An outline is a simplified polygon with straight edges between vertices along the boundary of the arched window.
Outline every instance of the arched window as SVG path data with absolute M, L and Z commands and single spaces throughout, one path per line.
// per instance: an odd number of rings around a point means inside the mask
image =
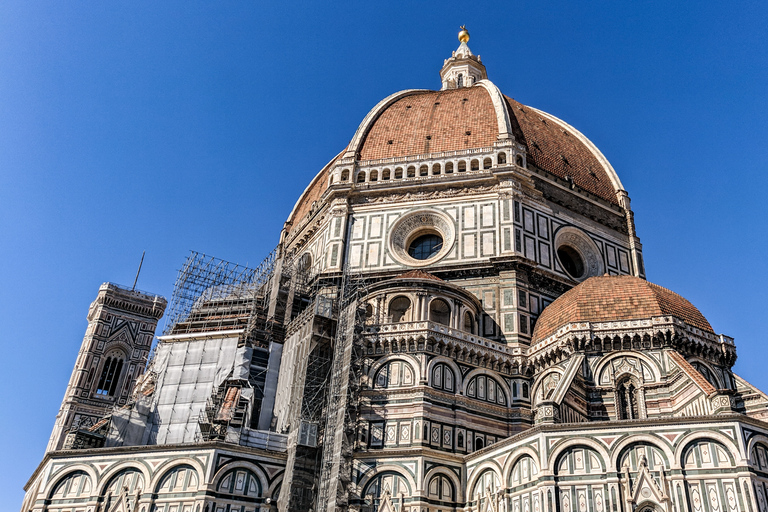
M 402 179 L 403 177 L 403 169 L 400 167 L 399 167 L 395 169 L 395 173 L 394 178 L 397 179 Z
M 375 382 L 375 386 L 379 388 L 385 388 L 406 387 L 414 385 L 414 372 L 410 364 L 401 360 L 396 360 L 385 364 L 379 370 L 376 375 Z
M 357 177 L 357 181 L 358 183 L 362 183 L 365 182 L 366 177 L 364 172 L 360 171 L 362 172 L 358 172 Z
M 369 181 L 374 182 L 378 181 L 378 171 L 376 170 L 372 170 L 370 173 L 370 177 Z
M 454 490 L 452 482 L 446 477 L 442 475 L 435 475 L 430 481 L 428 488 L 428 498 L 439 500 L 445 502 L 450 502 L 454 501 Z
M 89 476 L 83 471 L 76 471 L 63 478 L 56 486 L 51 496 L 52 504 L 63 499 L 70 500 L 78 498 L 85 498 L 90 496 L 91 492 L 91 481 Z
M 470 168 L 472 171 L 476 171 L 479 170 L 479 162 L 477 159 L 473 159 L 470 163 Z
M 516 158 L 516 165 L 519 167 L 523 167 L 523 160 L 522 156 L 518 155 Z
M 464 433 L 460 430 L 457 435 L 457 447 L 463 450 L 464 446 Z
M 457 79 L 457 87 L 463 87 L 464 83 L 463 78 L 463 74 L 459 73 Z
M 512 384 L 512 393 L 515 398 L 518 396 L 518 385 L 517 381 L 514 381 Z
M 416 175 L 416 170 L 415 166 L 409 166 L 407 169 L 407 176 L 408 178 L 415 177 Z
M 247 469 L 242 468 L 231 470 L 224 475 L 217 488 L 217 492 L 224 495 L 243 496 L 257 498 L 261 496 L 261 490 L 258 478 L 253 472 Z
M 97 385 L 96 394 L 104 396 L 114 396 L 121 374 L 123 366 L 123 356 L 121 352 L 113 351 L 107 357 L 103 365 L 101 374 Z
M 428 166 L 426 165 L 421 165 L 419 169 L 419 175 L 422 176 L 428 176 Z
M 458 172 L 465 172 L 467 168 L 467 166 L 466 161 L 462 160 L 461 159 L 458 163 Z
M 527 383 L 523 383 L 522 386 L 522 392 L 523 398 L 529 398 L 529 386 Z
M 162 478 L 155 491 L 157 496 L 154 502 L 157 509 L 152 510 L 167 512 L 175 510 L 191 510 L 195 502 L 195 498 L 198 494 L 199 478 L 196 470 L 188 465 L 181 465 L 170 469 Z
M 341 174 L 341 181 L 348 181 L 349 179 L 349 175 L 350 173 L 348 169 L 344 169 Z
M 502 387 L 491 377 L 484 375 L 477 375 L 471 379 L 467 386 L 466 396 L 488 402 L 503 405 L 507 405 L 506 397 Z
M 363 501 L 362 512 L 377 512 L 382 510 L 394 512 L 404 512 L 401 508 L 401 501 L 399 498 L 401 494 L 405 498 L 410 498 L 411 491 L 405 479 L 399 474 L 392 472 L 386 472 L 373 478 L 367 485 L 362 495 Z
M 409 321 L 411 305 L 411 301 L 406 297 L 400 296 L 391 301 L 389 307 L 389 316 L 394 324 L 395 323 Z
M 432 167 L 432 175 L 440 175 L 441 173 L 441 167 L 439 163 L 435 163 Z
M 497 160 L 498 164 L 506 164 L 506 153 L 504 152 L 502 152 L 497 155 Z
M 510 486 L 515 487 L 533 481 L 538 473 L 538 468 L 536 463 L 532 457 L 525 455 L 518 460 L 514 465 L 511 472 L 510 480 Z
M 447 162 L 445 165 L 445 172 L 446 174 L 450 174 L 453 173 L 454 167 L 453 162 Z
M 297 270 L 300 272 L 307 272 L 312 266 L 312 255 L 308 252 L 302 255 L 299 259 L 297 265 Z
M 451 392 L 455 392 L 455 377 L 452 368 L 444 363 L 438 363 L 433 367 L 432 374 L 432 387 Z
M 128 468 L 119 472 L 117 475 L 113 476 L 106 488 L 105 494 L 110 494 L 115 497 L 119 495 L 123 489 L 127 489 L 130 494 L 143 491 L 145 486 L 144 477 L 140 471 L 134 468 Z
M 479 436 L 475 438 L 475 451 L 480 450 L 483 448 L 484 448 L 484 441 L 482 437 L 480 436 Z
M 473 315 L 469 311 L 465 311 L 463 318 L 463 330 L 471 334 L 475 334 L 475 325 Z
M 371 324 L 375 322 L 373 306 L 369 303 L 365 305 L 365 323 L 367 324 Z
M 389 180 L 390 178 L 391 173 L 390 169 L 384 169 L 382 172 L 382 180 Z
M 627 377 L 619 382 L 616 388 L 616 399 L 617 419 L 624 420 L 637 419 L 640 417 L 639 412 L 639 391 L 633 380 Z
M 485 158 L 483 162 L 483 168 L 486 169 L 490 169 L 492 166 L 492 159 L 490 158 Z
M 451 308 L 445 300 L 439 299 L 435 299 L 430 302 L 429 309 L 429 320 L 444 325 L 450 325 L 450 320 Z

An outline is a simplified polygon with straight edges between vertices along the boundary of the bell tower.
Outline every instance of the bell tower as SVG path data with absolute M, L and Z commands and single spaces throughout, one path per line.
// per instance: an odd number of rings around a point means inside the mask
M 66 442 L 68 432 L 90 428 L 115 406 L 124 405 L 129 398 L 137 378 L 144 372 L 158 320 L 162 317 L 167 304 L 163 297 L 121 287 L 111 283 L 105 283 L 100 286 L 96 300 L 91 304 L 87 318 L 89 322 L 46 452 L 70 447 Z

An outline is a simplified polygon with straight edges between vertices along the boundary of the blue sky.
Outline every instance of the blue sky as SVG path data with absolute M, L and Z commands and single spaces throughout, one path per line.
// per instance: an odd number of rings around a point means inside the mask
M 170 297 L 177 269 L 191 249 L 254 267 L 277 243 L 280 228 L 302 190 L 315 174 L 346 145 L 365 114 L 383 97 L 405 88 L 440 88 L 438 69 L 456 47 L 458 26 L 467 24 L 473 52 L 481 55 L 490 79 L 507 95 L 560 117 L 588 136 L 614 165 L 631 197 L 649 280 L 677 291 L 698 306 L 717 331 L 736 337 L 739 357 L 735 370 L 754 384 L 768 390 L 763 329 L 767 301 L 765 203 L 768 190 L 768 8 L 766 2 L 407 2 L 403 3 L 129 2 L 45 2 L 7 0 L 0 5 L 0 331 L 4 356 L 0 382 L 3 410 L 0 441 L 0 510 L 18 510 L 25 482 L 40 461 L 85 330 L 87 308 L 104 280 L 131 285 L 143 249 L 147 253 L 138 287 Z

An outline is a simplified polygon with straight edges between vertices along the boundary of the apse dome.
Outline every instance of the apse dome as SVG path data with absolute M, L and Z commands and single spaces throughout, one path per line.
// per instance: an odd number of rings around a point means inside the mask
M 668 289 L 634 276 L 609 276 L 605 275 L 590 278 L 563 294 L 543 311 L 534 329 L 532 346 L 545 340 L 554 334 L 561 328 L 569 324 L 630 321 L 672 316 L 706 333 L 714 334 L 714 330 L 700 311 L 690 302 L 678 294 Z

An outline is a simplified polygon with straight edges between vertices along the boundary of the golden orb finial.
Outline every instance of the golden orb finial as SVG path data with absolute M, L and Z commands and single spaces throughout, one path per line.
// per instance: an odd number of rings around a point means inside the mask
M 466 43 L 468 42 L 470 38 L 470 34 L 469 33 L 464 25 L 463 25 L 459 28 L 461 29 L 458 35 L 458 38 L 461 43 Z

